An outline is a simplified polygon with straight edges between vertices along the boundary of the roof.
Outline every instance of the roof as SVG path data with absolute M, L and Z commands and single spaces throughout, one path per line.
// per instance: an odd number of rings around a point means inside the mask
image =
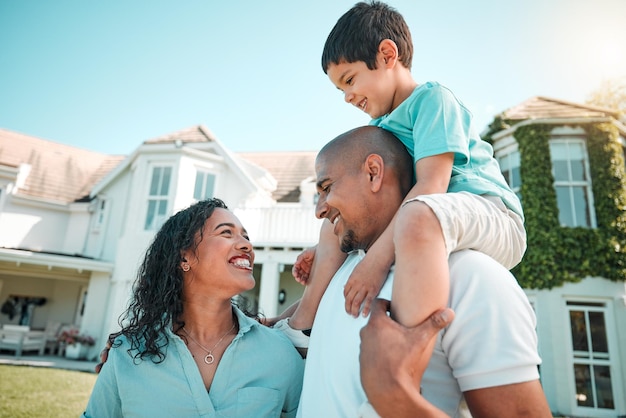
M 0 129 L 0 165 L 17 167 L 25 163 L 31 166 L 30 172 L 26 178 L 25 184 L 17 191 L 19 195 L 28 196 L 66 203 L 70 203 L 84 198 L 94 185 L 98 181 L 122 161 L 124 156 L 102 154 L 11 131 Z
M 98 183 L 108 175 L 112 175 L 126 157 L 102 154 L 6 130 L 0 128 L 0 165 L 16 167 L 23 163 L 30 164 L 32 168 L 23 187 L 18 194 L 67 203 L 85 199 Z M 315 178 L 314 164 L 317 151 L 253 152 L 232 154 L 268 172 L 277 182 L 276 188 L 272 193 L 272 198 L 278 202 L 298 202 L 300 197 L 300 185 L 303 180 Z M 198 125 L 145 141 L 142 144 L 164 144 L 179 141 L 186 143 L 200 143 L 219 142 L 207 127 Z M 237 164 L 237 157 L 233 162 Z
M 276 190 L 272 193 L 272 197 L 278 202 L 298 202 L 300 195 L 299 187 L 301 182 L 306 179 L 315 178 L 315 159 L 318 151 L 295 151 L 293 152 L 261 152 L 237 153 L 238 156 L 251 162 L 265 169 L 274 177 L 278 184 Z
M 201 125 L 197 125 L 171 133 L 151 139 L 149 139 L 143 142 L 145 144 L 173 143 L 173 142 L 180 141 L 183 143 L 192 143 L 213 142 L 215 141 L 215 137 L 213 133 L 205 127 Z
M 587 105 L 580 104 L 539 96 L 535 96 L 519 104 L 504 111 L 497 116 L 504 120 L 517 121 L 531 119 L 549 119 L 572 118 L 591 118 L 612 117 L 617 119 L 619 115 L 617 111 L 610 109 Z

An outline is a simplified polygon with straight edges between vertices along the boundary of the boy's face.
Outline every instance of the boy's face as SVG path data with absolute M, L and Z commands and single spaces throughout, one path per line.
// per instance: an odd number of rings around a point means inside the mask
M 392 72 L 388 70 L 380 53 L 377 59 L 377 68 L 371 71 L 363 61 L 358 61 L 350 63 L 343 61 L 338 64 L 331 64 L 328 68 L 327 74 L 332 83 L 343 92 L 345 101 L 357 107 L 366 113 L 372 118 L 377 118 L 385 115 L 393 110 L 393 101 L 395 93 L 395 86 L 393 82 Z

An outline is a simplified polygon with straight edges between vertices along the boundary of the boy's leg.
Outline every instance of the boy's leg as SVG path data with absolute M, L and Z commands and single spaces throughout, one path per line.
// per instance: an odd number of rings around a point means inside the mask
M 477 195 L 466 192 L 459 192 L 419 196 L 405 203 L 399 211 L 394 232 L 394 242 L 396 254 L 396 268 L 392 298 L 392 315 L 405 326 L 414 326 L 435 310 L 447 305 L 449 284 L 448 257 L 450 252 L 468 248 L 483 252 L 502 264 L 507 268 L 511 268 L 520 261 L 526 247 L 526 235 L 521 217 L 508 210 L 499 198 Z
M 472 249 L 485 253 L 508 269 L 512 268 L 520 262 L 526 249 L 526 233 L 522 218 L 507 208 L 500 198 L 494 196 L 478 195 L 467 192 L 449 193 L 418 196 L 414 199 L 424 202 L 434 211 L 443 229 L 448 253 L 465 249 Z
M 333 232 L 333 225 L 325 219 L 321 228 L 319 241 L 317 247 L 307 286 L 306 286 L 301 300 L 297 308 L 289 320 L 289 326 L 294 329 L 311 329 L 319 303 L 330 281 L 334 275 L 346 258 L 346 254 L 340 250 L 339 242 L 337 237 Z
M 399 210 L 394 232 L 394 242 L 396 258 L 394 281 L 392 293 L 391 312 L 394 319 L 406 327 L 413 327 L 424 321 L 435 311 L 446 307 L 449 296 L 449 278 L 448 253 L 441 225 L 433 210 L 426 204 L 420 201 L 412 201 L 404 205 Z

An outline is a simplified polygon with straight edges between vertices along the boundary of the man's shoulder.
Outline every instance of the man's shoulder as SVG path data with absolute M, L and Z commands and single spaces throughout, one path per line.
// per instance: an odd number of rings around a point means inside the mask
M 493 305 L 509 303 L 514 300 L 527 301 L 525 294 L 517 281 L 510 271 L 492 258 L 483 253 L 473 250 L 462 250 L 451 254 L 449 258 L 451 300 L 459 303 L 463 300 L 474 298 L 483 302 L 487 300 Z
M 464 269 L 469 273 L 480 272 L 489 272 L 495 275 L 499 275 L 500 274 L 510 276 L 510 272 L 503 266 L 492 258 L 482 252 L 470 249 L 466 249 L 454 252 L 449 255 L 449 267 L 451 271 L 455 269 L 461 270 Z

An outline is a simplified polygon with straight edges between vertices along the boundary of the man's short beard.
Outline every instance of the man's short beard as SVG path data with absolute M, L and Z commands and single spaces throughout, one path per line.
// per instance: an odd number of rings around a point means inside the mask
M 342 239 L 340 244 L 340 248 L 342 252 L 347 253 L 359 249 L 359 245 L 358 244 L 357 239 L 353 230 L 348 230 Z

